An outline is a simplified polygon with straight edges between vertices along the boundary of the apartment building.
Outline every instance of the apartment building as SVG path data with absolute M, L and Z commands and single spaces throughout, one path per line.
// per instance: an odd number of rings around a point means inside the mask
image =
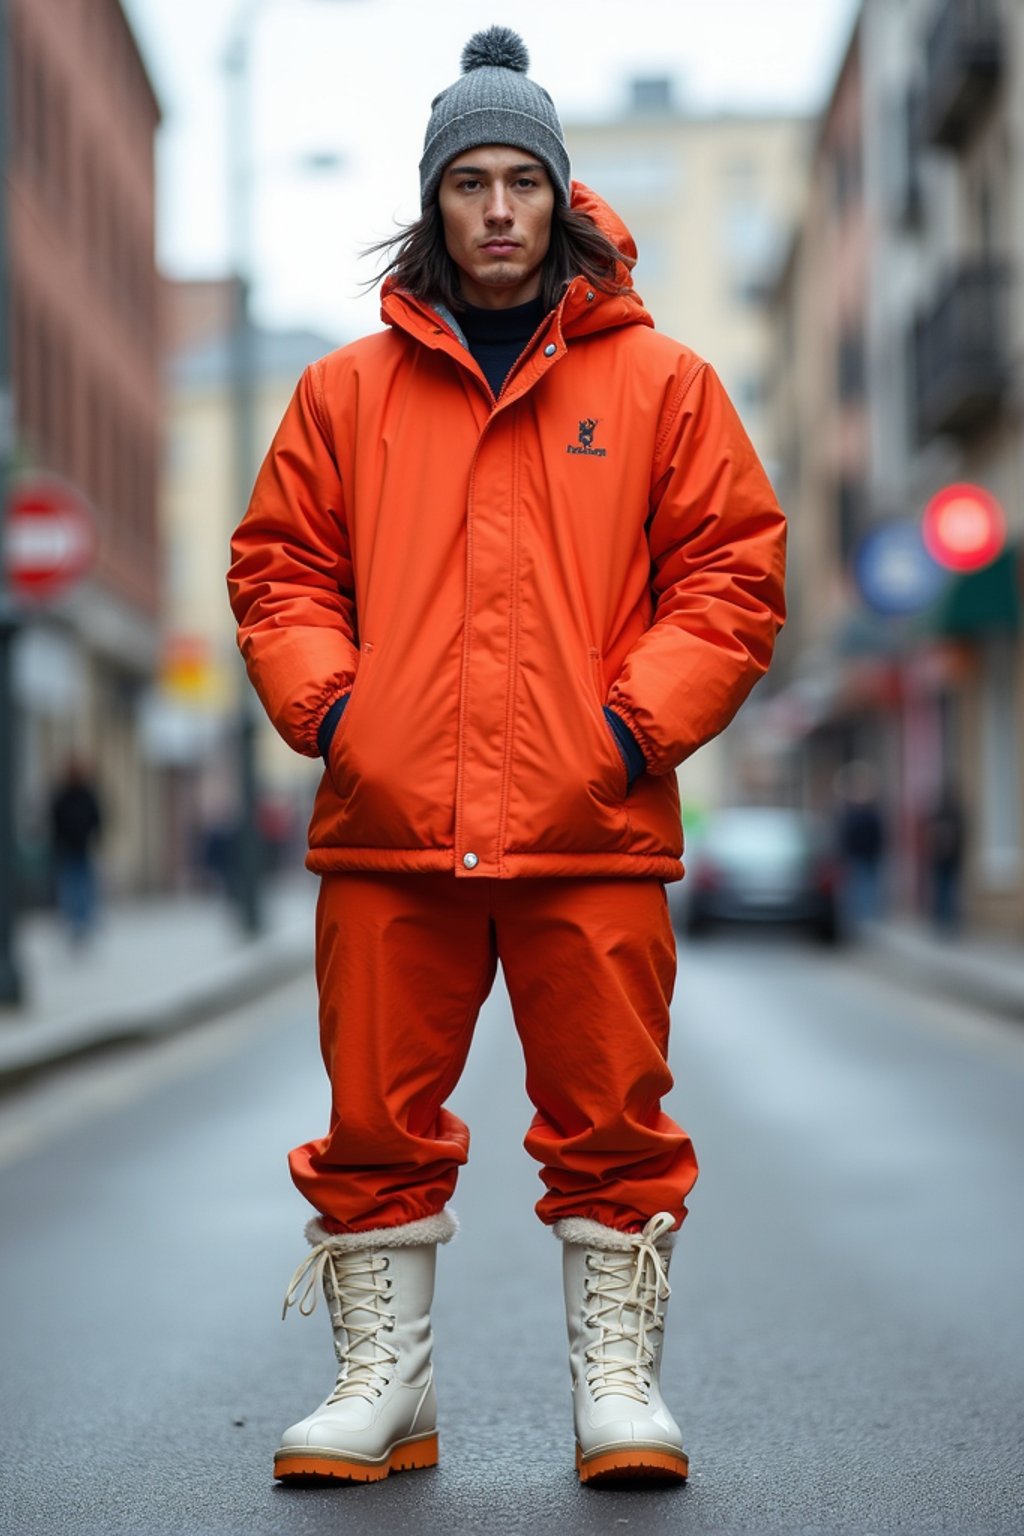
M 564 124 L 574 175 L 603 196 L 630 228 L 640 254 L 632 277 L 659 330 L 683 341 L 711 363 L 722 378 L 767 469 L 774 476 L 780 460 L 775 414 L 772 410 L 773 324 L 769 299 L 798 214 L 805 180 L 809 125 L 806 118 L 691 114 L 676 103 L 670 79 L 632 80 L 623 112 L 598 121 Z M 679 772 L 685 807 L 692 815 L 723 800 L 756 791 L 746 780 L 757 764 L 742 744 L 753 737 L 757 694 L 728 736 L 697 753 Z
M 859 650 L 849 591 L 850 560 L 867 521 L 870 460 L 867 347 L 871 224 L 865 182 L 864 145 L 865 103 L 861 25 L 858 21 L 814 136 L 800 220 L 778 282 L 771 407 L 779 446 L 777 490 L 789 516 L 788 621 L 779 644 L 771 688 L 785 677 L 790 685 L 770 713 L 770 738 L 782 751 L 799 741 L 800 751 L 790 753 L 788 793 L 820 810 L 828 807 L 837 766 L 850 756 L 887 757 L 873 711 L 845 708 L 845 693 L 861 694 L 877 681 L 871 645 L 867 653 L 872 666 L 852 665 L 848 653 Z M 851 714 L 860 734 L 851 731 Z
M 953 792 L 964 806 L 966 830 L 965 911 L 978 928 L 1019 935 L 1024 929 L 1024 712 L 1018 564 L 1024 520 L 1024 9 L 1013 0 L 865 0 L 820 130 L 805 211 L 779 293 L 775 414 L 785 442 L 782 482 L 791 507 L 795 554 L 791 583 L 796 618 L 784 656 L 788 683 L 775 702 L 775 719 L 804 799 L 823 805 L 834 770 L 854 756 L 872 759 L 881 772 L 893 836 L 892 899 L 908 909 L 927 905 L 926 827 L 931 807 Z M 932 495 L 960 481 L 978 485 L 999 500 L 1008 523 L 1009 549 L 983 570 L 949 577 L 938 597 L 917 613 L 890 619 L 870 609 L 857 580 L 857 550 L 870 532 L 886 521 L 918 522 Z M 860 288 L 858 341 L 862 361 L 851 369 L 844 328 L 821 323 L 825 314 L 846 315 L 845 274 L 856 269 Z M 834 210 L 852 145 L 861 161 L 855 214 L 839 221 Z M 839 130 L 845 103 L 857 98 L 848 144 Z M 854 466 L 853 491 L 842 488 Z
M 181 883 L 188 879 L 203 837 L 231 826 L 239 814 L 239 735 L 245 706 L 254 731 L 260 804 L 265 815 L 279 824 L 305 822 L 319 770 L 318 766 L 292 752 L 276 734 L 252 695 L 238 651 L 225 583 L 229 536 L 242 514 L 234 454 L 232 331 L 237 307 L 235 284 L 229 279 L 164 283 L 167 446 L 160 500 L 165 555 L 161 657 L 159 684 L 146 703 L 146 733 L 152 754 L 174 772 L 174 794 L 165 824 L 166 858 Z M 326 337 L 304 331 L 254 330 L 252 334 L 254 440 L 262 447 L 269 444 L 303 369 L 334 346 Z
M 26 861 L 41 857 L 46 792 L 70 751 L 85 754 L 95 766 L 108 807 L 105 870 L 115 885 L 137 888 L 158 877 L 154 831 L 160 785 L 141 753 L 137 705 L 156 665 L 160 581 L 156 497 L 159 446 L 158 309 L 154 249 L 154 142 L 160 107 L 118 0 L 8 0 L 11 142 L 6 189 L 10 268 L 15 447 L 17 465 L 59 473 L 89 499 L 95 511 L 100 546 L 94 568 L 74 591 L 28 613 L 15 650 L 18 822 L 27 833 Z

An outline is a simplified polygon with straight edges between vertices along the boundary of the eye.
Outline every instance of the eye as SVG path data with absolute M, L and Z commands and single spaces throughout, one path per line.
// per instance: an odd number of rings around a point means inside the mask
M 478 178 L 467 177 L 457 180 L 457 186 L 459 190 L 472 191 L 480 187 L 481 183 Z
M 518 178 L 515 184 L 519 189 L 532 189 L 538 185 L 537 181 L 533 178 L 528 176 L 523 176 Z

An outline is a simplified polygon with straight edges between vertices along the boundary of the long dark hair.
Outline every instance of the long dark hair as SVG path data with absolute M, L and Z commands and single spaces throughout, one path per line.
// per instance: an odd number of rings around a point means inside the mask
M 457 311 L 465 304 L 460 291 L 458 268 L 447 251 L 439 203 L 435 201 L 413 222 L 399 229 L 393 236 L 366 247 L 365 255 L 386 254 L 391 258 L 367 284 L 370 288 L 390 275 L 398 286 L 425 301 Z M 632 264 L 587 214 L 556 202 L 553 213 L 549 248 L 543 264 L 540 295 L 546 311 L 555 308 L 569 282 L 581 275 L 602 292 L 620 293 L 627 285 L 620 281 L 616 270 L 619 263 Z

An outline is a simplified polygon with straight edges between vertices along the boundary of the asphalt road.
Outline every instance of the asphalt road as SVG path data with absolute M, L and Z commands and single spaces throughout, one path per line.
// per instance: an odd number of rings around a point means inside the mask
M 583 1491 L 575 1479 L 557 1245 L 531 1214 L 540 1186 L 520 1144 L 527 1118 L 519 1059 L 502 991 L 487 1004 L 456 1106 L 475 1128 L 474 1152 L 456 1201 L 464 1231 L 440 1257 L 436 1323 L 442 1466 L 371 1487 L 283 1490 L 271 1482 L 271 1457 L 280 1429 L 318 1401 L 333 1377 L 325 1312 L 280 1323 L 282 1290 L 303 1253 L 305 1209 L 286 1178 L 284 1149 L 318 1131 L 327 1105 L 316 1049 L 312 988 L 301 983 L 227 1019 L 160 1045 L 92 1060 L 0 1104 L 0 1228 L 2 1240 L 0 1527 L 12 1536 L 54 1531 L 112 1536 L 287 1536 L 331 1532 L 738 1533 L 1019 1533 L 1024 1523 L 1021 1170 L 1024 1166 L 1024 1035 L 955 1004 L 917 997 L 873 975 L 854 955 L 836 960 L 796 945 L 712 942 L 684 953 L 677 996 L 672 1110 L 692 1131 L 704 1169 L 674 1264 L 665 1390 L 684 1426 L 693 1474 L 685 1490 Z

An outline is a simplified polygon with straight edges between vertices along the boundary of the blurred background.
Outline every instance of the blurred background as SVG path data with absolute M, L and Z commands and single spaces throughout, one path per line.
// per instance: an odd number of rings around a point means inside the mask
M 1020 1532 L 1024 1234 L 1016 1210 L 1024 1152 L 1024 913 L 1020 547 L 1024 506 L 1024 0 L 524 0 L 499 8 L 445 0 L 0 0 L 0 1228 L 3 1232 L 3 1508 L 11 1531 L 295 1533 L 338 1523 L 330 1493 L 274 1494 L 267 1455 L 281 1426 L 324 1389 L 326 1331 L 279 1325 L 280 1288 L 301 1255 L 303 1212 L 282 1153 L 323 1130 L 328 1091 L 318 1054 L 305 829 L 319 768 L 277 741 L 246 684 L 225 596 L 228 544 L 266 446 L 304 365 L 380 323 L 363 248 L 418 213 L 417 165 L 431 97 L 454 79 L 469 34 L 495 21 L 519 29 L 564 121 L 575 172 L 619 209 L 641 251 L 635 281 L 660 328 L 703 353 L 722 375 L 790 517 L 789 619 L 772 669 L 728 731 L 681 768 L 689 877 L 669 890 L 682 950 L 669 1060 L 678 1086 L 665 1107 L 691 1131 L 703 1167 L 673 1273 L 675 1323 L 666 1353 L 667 1397 L 682 1410 L 695 1473 L 683 1495 L 601 1494 L 604 1523 L 698 1532 Z M 454 1106 L 474 1127 L 473 1159 L 459 1185 L 460 1240 L 444 1258 L 436 1311 L 446 1458 L 437 1473 L 356 1494 L 352 1529 L 412 1530 L 594 1532 L 596 1507 L 573 1478 L 555 1245 L 531 1214 L 538 1177 L 518 1145 L 530 1113 L 508 1000 L 500 985 L 487 1001 Z
M 693 860 L 723 805 L 784 808 L 789 839 L 815 844 L 806 879 L 853 924 L 887 914 L 1014 941 L 1024 931 L 1019 540 L 1024 514 L 1022 391 L 1024 216 L 1024 10 L 1013 0 L 832 0 L 631 5 L 628 32 L 612 4 L 548 6 L 523 0 L 513 18 L 562 114 L 576 175 L 604 193 L 631 227 L 641 254 L 634 278 L 658 325 L 709 358 L 721 374 L 791 516 L 790 617 L 773 669 L 732 729 L 680 770 Z M 362 248 L 418 212 L 416 168 L 430 96 L 453 78 L 480 6 L 358 0 L 1 0 L 0 33 L 5 90 L 0 441 L 8 484 L 0 678 L 0 852 L 2 859 L 0 995 L 17 998 L 17 918 L 60 901 L 67 916 L 152 893 L 220 893 L 248 934 L 260 932 L 264 883 L 299 868 L 316 767 L 279 744 L 245 689 L 223 587 L 228 538 L 289 393 L 306 362 L 380 323 Z M 782 915 L 782 877 L 755 863 L 766 898 L 746 915 Z M 707 894 L 724 873 L 709 854 L 700 877 Z

